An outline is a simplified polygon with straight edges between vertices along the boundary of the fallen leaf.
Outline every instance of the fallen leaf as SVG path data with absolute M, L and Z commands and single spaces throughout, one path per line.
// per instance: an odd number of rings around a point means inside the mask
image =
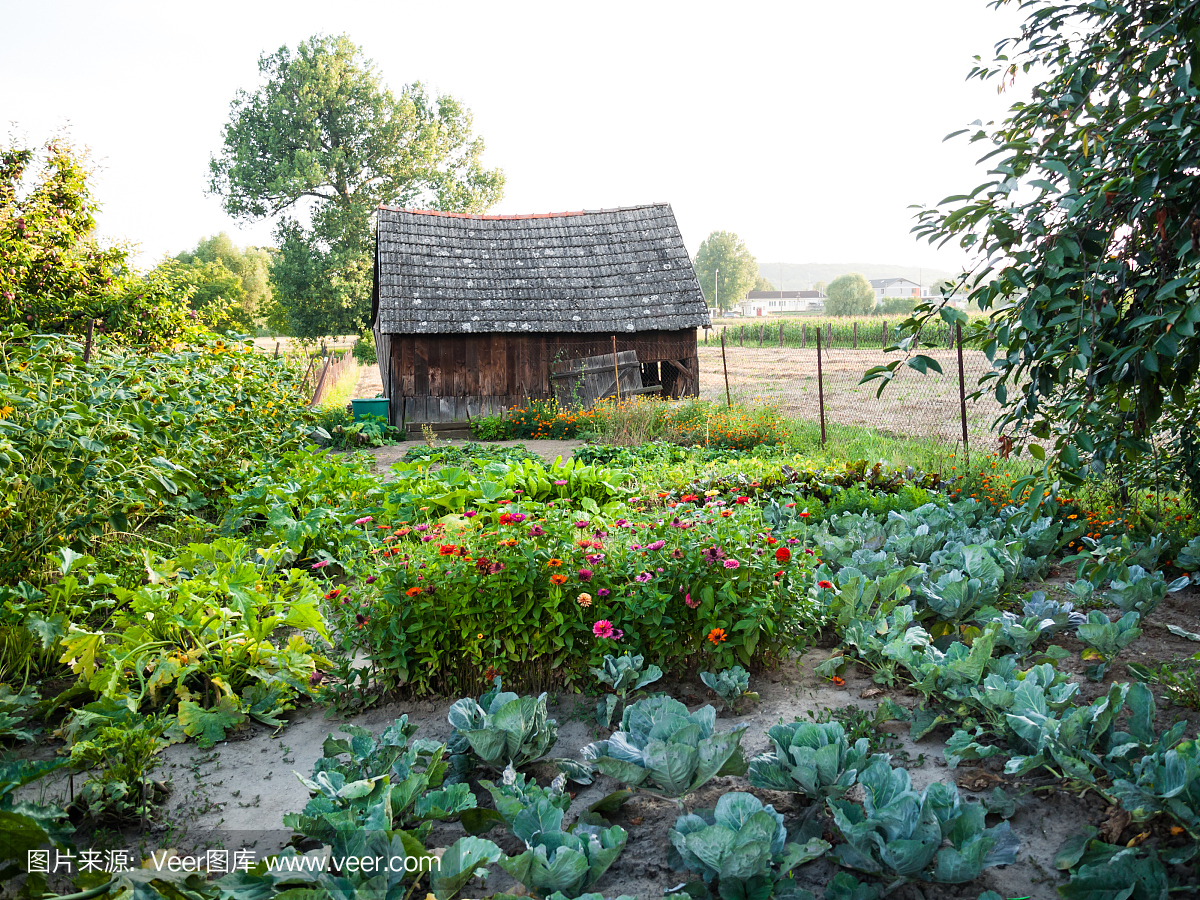
M 1148 838 L 1151 832 L 1147 831 L 1133 837 L 1127 842 L 1126 847 L 1130 848 L 1138 845 Z
M 883 690 L 879 688 L 867 688 L 862 691 L 859 698 L 866 699 L 870 699 L 879 696 L 883 694 Z
M 1100 835 L 1107 843 L 1114 844 L 1118 843 L 1120 835 L 1131 822 L 1131 816 L 1129 812 L 1119 807 L 1114 806 L 1110 808 L 1107 816 L 1100 828 Z
M 962 772 L 956 780 L 959 787 L 972 792 L 981 792 L 989 789 L 1004 782 L 1002 778 L 992 773 L 980 770 Z
M 641 815 L 636 817 L 633 817 L 629 820 L 631 825 L 638 826 L 642 825 L 644 819 Z

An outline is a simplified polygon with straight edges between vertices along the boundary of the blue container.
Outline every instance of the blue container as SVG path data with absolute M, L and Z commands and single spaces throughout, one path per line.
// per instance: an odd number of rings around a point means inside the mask
M 390 420 L 390 402 L 388 398 L 357 398 L 351 400 L 354 418 L 355 422 L 364 420 L 368 416 L 381 417 Z

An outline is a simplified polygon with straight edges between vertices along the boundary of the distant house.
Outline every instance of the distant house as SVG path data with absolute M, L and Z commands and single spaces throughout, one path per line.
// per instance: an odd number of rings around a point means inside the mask
M 743 315 L 750 316 L 776 315 L 785 313 L 804 312 L 823 309 L 824 303 L 824 294 L 816 289 L 806 291 L 750 291 L 740 305 Z
M 875 293 L 877 302 L 886 298 L 905 297 L 921 298 L 923 292 L 921 285 L 906 278 L 900 277 L 895 278 L 873 279 L 869 282 Z
M 565 213 L 504 216 L 475 215 L 382 207 L 378 210 L 372 321 L 381 375 L 391 401 L 391 421 L 425 423 L 466 421 L 497 415 L 532 398 L 549 398 L 552 391 L 551 368 L 557 362 L 636 351 L 644 386 L 660 387 L 665 397 L 698 396 L 699 381 L 696 328 L 710 324 L 708 311 L 670 205 L 658 204 L 629 208 Z

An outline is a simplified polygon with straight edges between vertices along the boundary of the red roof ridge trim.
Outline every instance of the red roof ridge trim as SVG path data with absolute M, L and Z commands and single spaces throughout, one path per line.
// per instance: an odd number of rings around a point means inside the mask
M 642 206 L 622 207 L 610 209 L 568 211 L 560 212 L 505 215 L 492 215 L 461 213 L 423 209 L 416 209 L 387 206 L 381 202 L 377 208 L 383 210 L 421 215 L 484 220 L 518 220 L 578 216 L 596 213 L 615 212 L 669 205 L 665 203 L 646 204 Z

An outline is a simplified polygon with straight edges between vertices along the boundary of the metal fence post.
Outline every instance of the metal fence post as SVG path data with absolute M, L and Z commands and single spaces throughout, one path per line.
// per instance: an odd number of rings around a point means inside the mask
M 821 440 L 821 445 L 823 449 L 826 442 L 826 432 L 825 411 L 823 395 L 823 383 L 821 330 L 818 325 L 817 332 L 817 357 L 818 379 L 819 412 L 820 416 Z
M 730 393 L 725 349 L 726 345 L 726 329 L 722 330 L 721 341 L 722 361 L 727 397 L 727 406 L 731 408 L 731 397 Z
M 956 323 L 957 337 L 957 356 L 959 380 L 960 410 L 964 459 L 969 467 L 968 433 L 965 400 L 965 381 L 963 357 L 963 340 L 961 323 Z

